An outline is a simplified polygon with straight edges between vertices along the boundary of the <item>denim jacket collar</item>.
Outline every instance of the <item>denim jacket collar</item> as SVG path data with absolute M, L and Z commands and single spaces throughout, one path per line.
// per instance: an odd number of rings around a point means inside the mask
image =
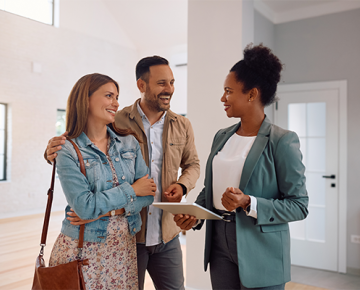
M 93 144 L 86 134 L 83 131 L 80 136 L 76 138 L 76 143 L 77 143 L 79 147 L 85 147 L 90 146 Z M 109 134 L 111 142 L 113 139 L 117 139 L 120 143 L 121 141 L 121 140 L 118 135 L 116 135 L 108 126 L 107 129 L 107 133 Z

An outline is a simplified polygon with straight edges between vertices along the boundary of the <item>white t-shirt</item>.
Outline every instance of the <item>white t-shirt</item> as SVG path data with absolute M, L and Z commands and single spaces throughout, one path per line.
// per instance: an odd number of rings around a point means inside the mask
M 221 198 L 227 187 L 232 187 L 239 188 L 240 181 L 244 164 L 250 150 L 257 136 L 244 137 L 234 133 L 228 140 L 222 149 L 214 158 L 212 166 L 213 174 L 213 204 L 216 209 L 221 210 L 226 210 L 221 202 Z M 256 198 L 251 196 L 251 209 L 256 211 Z M 252 217 L 253 214 L 249 213 Z

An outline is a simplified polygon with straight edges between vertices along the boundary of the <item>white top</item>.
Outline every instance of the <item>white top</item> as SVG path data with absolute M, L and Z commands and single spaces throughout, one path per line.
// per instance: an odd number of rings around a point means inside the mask
M 232 187 L 239 188 L 240 181 L 244 164 L 250 150 L 257 136 L 245 137 L 234 133 L 228 140 L 222 149 L 213 159 L 213 204 L 216 209 L 221 210 L 226 210 L 221 202 L 222 195 L 228 187 Z M 250 213 L 247 214 L 257 218 L 256 209 L 256 198 L 251 196 L 251 208 Z

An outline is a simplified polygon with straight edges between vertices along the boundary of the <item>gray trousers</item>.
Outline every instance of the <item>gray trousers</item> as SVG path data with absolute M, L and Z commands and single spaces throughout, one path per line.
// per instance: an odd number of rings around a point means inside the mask
M 145 271 L 147 270 L 157 290 L 184 290 L 184 281 L 183 270 L 182 253 L 179 238 L 176 237 L 166 244 L 162 243 L 158 245 L 148 247 L 143 244 L 137 244 L 137 254 L 138 272 L 139 290 L 144 290 Z
M 222 290 L 239 290 L 237 289 L 245 290 L 249 289 L 242 285 L 239 274 L 238 265 L 236 241 L 236 222 L 213 221 L 212 237 L 210 261 L 210 274 L 212 286 L 213 289 Z M 285 286 L 285 282 L 284 284 L 274 286 L 257 288 L 251 288 L 251 289 L 276 290 L 283 290 Z

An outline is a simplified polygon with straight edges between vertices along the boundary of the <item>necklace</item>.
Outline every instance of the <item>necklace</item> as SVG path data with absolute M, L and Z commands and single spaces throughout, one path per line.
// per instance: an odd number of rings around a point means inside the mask
M 98 141 L 92 140 L 89 138 L 92 143 L 106 155 L 108 155 L 108 153 L 110 137 L 107 133 L 106 137 L 99 140 Z M 104 144 L 106 141 L 106 145 Z
M 98 144 L 102 143 L 105 139 L 108 140 L 109 139 L 109 135 L 107 133 L 106 136 L 98 140 L 91 139 L 89 138 L 91 142 L 95 144 L 95 145 Z
M 240 133 L 240 129 L 242 131 L 241 127 L 242 128 L 241 126 L 237 133 L 239 134 L 237 135 L 244 136 L 254 136 L 254 135 L 256 136 L 258 131 L 259 131 L 260 128 L 258 128 L 255 130 L 249 133 Z
M 107 137 L 103 138 L 99 140 L 96 140 L 90 139 L 91 142 L 96 145 L 97 144 L 99 144 L 103 142 L 109 138 Z

